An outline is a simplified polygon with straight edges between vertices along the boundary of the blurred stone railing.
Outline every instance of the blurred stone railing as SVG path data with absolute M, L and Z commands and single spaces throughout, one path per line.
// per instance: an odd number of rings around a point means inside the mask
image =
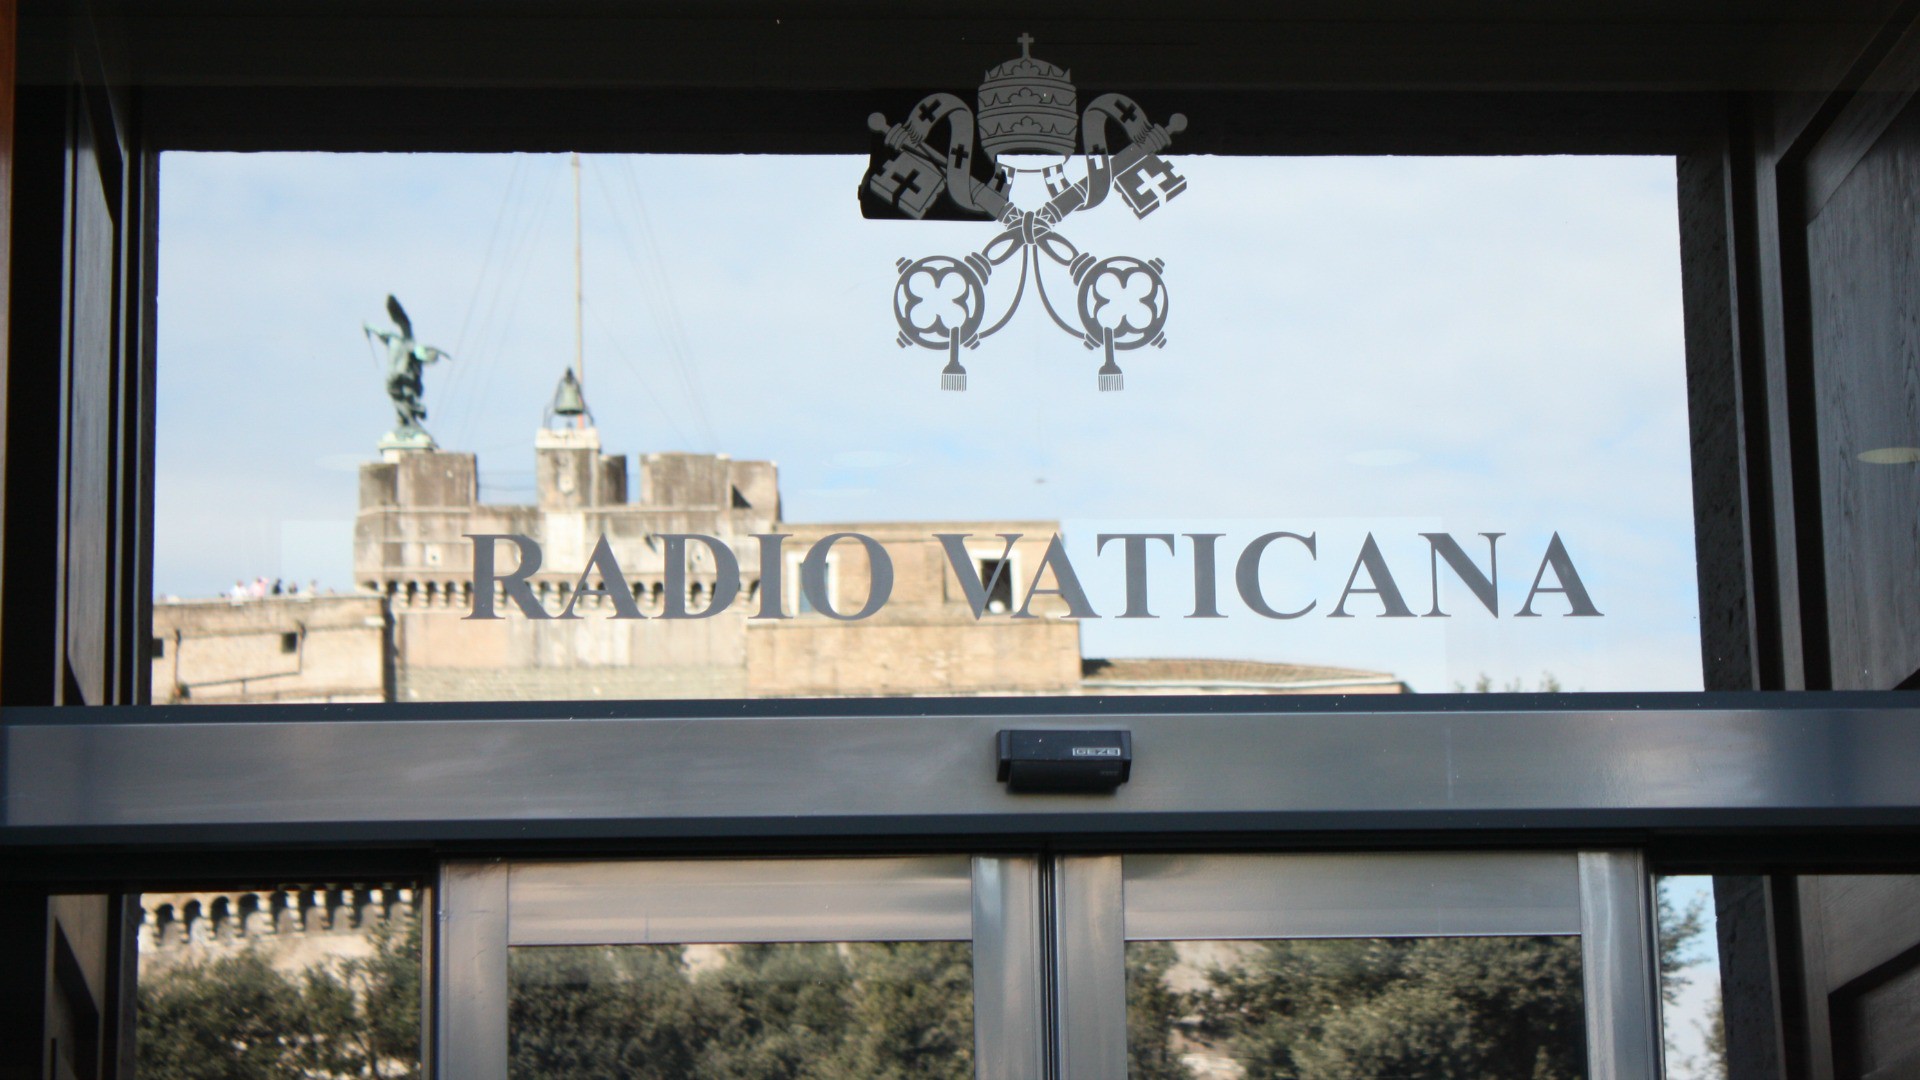
M 368 885 L 334 885 L 300 886 L 261 891 L 146 893 L 139 898 L 143 916 L 139 930 L 141 951 L 161 952 L 196 945 L 238 944 L 313 935 L 364 936 L 378 924 L 407 922 L 419 918 L 420 892 L 413 887 L 384 883 Z

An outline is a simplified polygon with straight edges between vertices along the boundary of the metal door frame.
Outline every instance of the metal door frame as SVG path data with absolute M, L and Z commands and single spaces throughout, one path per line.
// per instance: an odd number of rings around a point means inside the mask
M 444 863 L 436 896 L 435 1031 L 437 1074 L 467 1080 L 507 1080 L 508 950 L 514 946 L 775 941 L 969 940 L 973 943 L 976 1076 L 981 1080 L 1121 1080 L 1127 1073 L 1124 943 L 1135 940 L 1535 935 L 1580 936 L 1590 1080 L 1658 1076 L 1660 1055 L 1650 877 L 1638 850 L 1572 852 L 1425 852 L 1066 855 L 1053 859 L 1050 876 L 1036 856 L 963 856 L 561 861 L 462 860 Z
M 1652 831 L 1757 839 L 1777 854 L 1783 829 L 1843 839 L 1874 829 L 1920 830 L 1920 709 L 1911 693 L 1455 695 L 1217 699 L 951 699 L 796 702 L 435 703 L 431 705 L 158 707 L 0 710 L 0 846 L 64 848 L 88 844 L 398 844 L 583 842 L 815 843 L 853 839 L 911 849 L 918 838 L 1110 836 L 1154 842 L 1152 837 L 1311 834 L 1419 835 L 1408 843 L 1468 848 L 1492 832 L 1575 834 L 1637 845 Z M 1012 793 L 996 779 L 996 732 L 1021 727 L 1130 730 L 1135 751 L 1132 779 L 1112 795 Z
M 972 941 L 976 1078 L 980 1080 L 1040 1080 L 1045 1074 L 1040 863 L 1031 856 L 930 855 L 897 857 L 583 861 L 481 860 L 445 862 L 436 894 L 436 960 L 433 973 L 436 1075 L 463 1080 L 506 1080 L 508 1073 L 508 955 L 514 946 L 799 941 Z
M 1135 940 L 1578 935 L 1581 941 L 1589 1080 L 1641 1080 L 1661 1073 L 1650 877 L 1638 850 L 1572 852 L 1411 852 L 1066 856 L 1057 864 L 1060 938 L 1055 956 L 1060 988 L 1059 1075 L 1070 1080 L 1117 1080 L 1127 1074 L 1124 943 Z

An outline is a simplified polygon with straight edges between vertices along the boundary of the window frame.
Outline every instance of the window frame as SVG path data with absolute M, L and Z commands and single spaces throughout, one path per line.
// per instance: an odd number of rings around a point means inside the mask
M 548 33 L 529 38 L 521 12 L 412 0 L 374 16 L 314 10 L 129 9 L 105 0 L 97 25 L 32 11 L 22 24 L 14 327 L 15 355 L 60 352 L 59 215 L 25 211 L 61 205 L 78 123 L 111 134 L 97 149 L 102 176 L 118 177 L 120 317 L 128 366 L 116 390 L 121 471 L 109 493 L 111 607 L 100 648 L 112 666 L 104 701 L 127 706 L 106 716 L 43 716 L 35 705 L 93 700 L 59 677 L 61 583 L 75 577 L 47 538 L 8 528 L 4 735 L 14 776 L 80 761 L 55 743 L 84 730 L 105 759 L 162 731 L 220 725 L 261 753 L 364 723 L 551 722 L 542 709 L 511 705 L 302 708 L 198 717 L 139 703 L 148 702 L 157 161 L 163 150 L 468 150 L 865 152 L 871 135 L 847 121 L 926 87 L 928 65 L 967 71 L 951 27 L 900 28 L 855 5 L 825 5 L 790 31 L 770 28 L 749 3 L 713 9 L 710 22 L 636 9 L 637 25 L 702 30 L 660 71 L 634 67 L 631 38 L 595 36 L 599 8 L 543 7 Z M 1169 104 L 1219 121 L 1183 137 L 1182 151 L 1285 154 L 1640 153 L 1677 155 L 1700 592 L 1706 695 L 1414 702 L 1439 727 L 1468 714 L 1496 724 L 1516 715 L 1609 724 L 1625 711 L 1671 708 L 1692 719 L 1665 738 L 1675 753 L 1716 752 L 1729 724 L 1791 725 L 1823 711 L 1871 727 L 1903 723 L 1909 706 L 1899 694 L 1752 698 L 1719 692 L 1821 687 L 1822 619 L 1800 609 L 1820 599 L 1817 580 L 1803 582 L 1820 507 L 1792 499 L 1798 434 L 1764 400 L 1781 363 L 1788 395 L 1811 395 L 1806 373 L 1773 356 L 1761 324 L 1760 248 L 1793 216 L 1795 153 L 1852 108 L 1848 78 L 1876 70 L 1905 28 L 1856 11 L 1806 31 L 1792 72 L 1730 83 L 1752 28 L 1705 2 L 1657 25 L 1673 48 L 1648 54 L 1630 6 L 1596 5 L 1506 28 L 1492 39 L 1438 11 L 1414 49 L 1355 54 L 1282 85 L 1252 76 L 1324 49 L 1327 34 L 1396 34 L 1404 13 L 1316 27 L 1258 63 L 1181 83 Z M 1622 816 L 1603 804 L 1566 805 L 1527 824 L 1477 828 L 1472 817 L 1383 801 L 1377 818 L 1326 816 L 1316 826 L 1165 811 L 1162 817 L 1028 815 L 1030 803 L 969 825 L 1057 837 L 1092 834 L 1152 845 L 1168 829 L 1215 844 L 1353 828 L 1374 839 L 1476 844 L 1508 827 L 1543 827 L 1556 836 L 1597 828 L 1644 843 L 1683 823 L 1747 839 L 1784 818 L 1796 795 L 1764 806 L 1729 801 Z M 825 713 L 890 717 L 903 730 L 930 713 L 1013 725 L 1076 715 L 1093 724 L 1260 711 L 1283 725 L 1302 711 L 1352 716 L 1343 699 L 1247 699 L 1199 713 L 1195 702 L 1061 698 L 839 703 Z M 881 821 L 824 817 L 796 824 L 635 832 L 597 820 L 543 827 L 588 843 L 777 837 L 785 844 L 898 843 L 902 832 Z M 31 826 L 11 808 L 0 837 L 32 847 L 57 834 L 85 843 L 248 837 L 268 844 L 301 831 L 255 823 L 237 810 L 216 827 L 172 833 L 76 812 Z M 66 457 L 42 455 L 15 424 L 7 457 L 9 514 L 60 519 Z M 598 715 L 641 726 L 736 713 L 764 723 L 809 713 L 806 704 L 755 701 L 714 705 L 654 701 L 592 706 Z M 491 835 L 470 822 L 433 835 L 425 802 L 304 834 L 328 844 Z M 1909 829 L 1911 807 L 1815 802 L 1807 820 L 1836 836 L 1861 825 Z M 1190 53 L 1113 49 L 1101 77 L 1149 93 L 1156 63 L 1193 63 Z M 14 365 L 8 387 L 15 401 L 68 399 L 62 373 Z M 794 32 L 816 43 L 822 63 L 800 67 L 761 62 Z M 845 91 L 836 73 L 875 55 L 888 58 L 871 91 Z M 1765 94 L 1800 79 L 1837 88 L 1823 100 L 1773 105 Z M 1451 63 L 1412 83 L 1380 77 L 1423 56 Z M 1071 38 L 1104 23 L 1054 11 L 1046 32 Z M 1821 763 L 1827 781 L 1843 785 L 1872 774 L 1866 763 Z M 1180 25 L 1197 33 L 1240 34 L 1242 24 L 1208 20 L 1210 8 Z M 1754 141 L 1766 125 L 1803 132 L 1786 147 Z M 1520 739 L 1514 753 L 1562 757 L 1551 740 Z M 1163 39 L 1165 30 L 1119 16 L 1113 26 Z M 1550 73 L 1533 61 L 1573 35 Z M 768 100 L 805 100 L 806 108 L 767 113 Z M 1403 708 L 1368 702 L 1367 715 L 1404 716 Z M 831 750 L 857 760 L 872 749 L 852 743 Z M 155 797 L 179 777 L 145 777 Z M 1762 737 L 1746 761 L 1778 751 Z

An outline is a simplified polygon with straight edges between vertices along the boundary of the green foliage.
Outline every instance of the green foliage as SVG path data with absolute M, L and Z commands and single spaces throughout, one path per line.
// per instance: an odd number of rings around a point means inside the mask
M 510 969 L 510 1075 L 518 1080 L 649 1080 L 698 1076 L 706 1080 L 959 1080 L 972 1076 L 972 977 L 968 943 L 751 944 L 728 947 L 722 961 L 693 974 L 680 945 L 514 949 Z
M 137 1062 L 140 1075 L 149 1080 L 276 1080 L 300 1075 L 289 1070 L 296 1048 L 292 1042 L 302 1008 L 298 989 L 269 965 L 256 951 L 251 950 L 205 963 L 178 967 L 153 980 L 142 980 L 138 990 Z
M 415 920 L 403 932 L 386 923 L 371 931 L 375 951 L 369 958 L 339 959 L 311 966 L 292 977 L 277 971 L 257 947 L 206 961 L 184 963 L 140 980 L 137 993 L 136 1062 L 141 1080 L 419 1080 L 421 973 L 419 928 Z
M 970 946 L 965 942 L 735 946 L 723 962 L 693 975 L 681 946 L 515 949 L 510 969 L 510 1074 L 518 1080 L 844 1080 L 961 1080 L 972 1075 L 972 998 Z M 418 926 L 402 934 L 384 926 L 372 931 L 375 948 L 371 957 L 319 964 L 292 975 L 281 973 L 255 948 L 201 963 L 183 964 L 142 980 L 139 990 L 138 1064 L 141 1080 L 419 1080 L 421 974 Z
M 567 1077 L 573 1080 L 666 1080 L 693 1075 L 697 1052 L 695 1003 L 679 946 L 651 948 L 569 948 L 513 950 L 511 962 L 509 1075 L 516 1078 Z
M 1691 981 L 1684 973 L 1685 968 L 1699 962 L 1698 942 L 1705 929 L 1704 899 L 1695 896 L 1684 909 L 1677 907 L 1671 896 L 1670 883 L 1663 879 L 1656 886 L 1658 941 L 1658 960 L 1660 987 L 1663 1001 L 1670 1006 L 1677 1004 L 1679 992 Z
M 1675 879 L 1660 878 L 1656 885 L 1659 981 L 1663 1004 L 1670 1010 L 1680 1003 L 1681 993 L 1694 979 L 1686 969 L 1703 961 L 1701 942 L 1708 929 L 1705 897 L 1695 894 L 1683 907 L 1674 900 Z M 1679 1056 L 1674 1029 L 1678 1016 L 1668 1015 L 1665 1048 L 1668 1057 L 1702 1077 L 1724 1079 L 1727 1071 L 1723 1006 L 1716 987 L 1711 987 L 1704 1020 L 1692 1021 L 1702 1038 L 1703 1052 L 1699 1057 Z
M 961 942 L 859 944 L 851 947 L 851 1028 L 844 1035 L 834 1075 L 880 1080 L 966 1080 L 972 1076 L 973 1000 L 970 943 Z
M 1577 938 L 1418 938 L 1265 942 L 1241 964 L 1208 972 L 1212 992 L 1196 995 L 1201 1039 L 1223 1046 L 1253 1080 L 1312 1077 L 1316 1080 L 1369 1080 L 1385 1076 L 1415 1076 L 1437 1080 L 1573 1080 L 1584 1075 L 1585 1044 Z
M 1722 999 L 1717 994 L 1711 1001 L 1703 1030 L 1705 1053 L 1706 1057 L 1701 1074 L 1707 1080 L 1726 1080 L 1729 1071 L 1728 1067 L 1724 1007 Z
M 831 945 L 785 944 L 736 945 L 726 963 L 704 973 L 696 985 L 708 1031 L 700 1032 L 701 1067 L 697 1075 L 723 1080 L 822 1080 L 838 1074 L 824 1067 L 850 1024 L 851 971 L 838 949 Z
M 972 977 L 968 944 L 946 943 L 768 944 L 727 947 L 722 961 L 691 970 L 682 946 L 516 948 L 510 968 L 510 1074 L 517 1080 L 909 1080 L 962 1080 L 972 1073 Z M 1193 1080 L 1180 1052 L 1188 1043 L 1220 1049 L 1244 1066 L 1249 1079 L 1310 1077 L 1327 1080 L 1419 1075 L 1444 1080 L 1572 1080 L 1583 1075 L 1584 1041 L 1577 940 L 1568 938 L 1442 938 L 1264 942 L 1238 964 L 1206 972 L 1207 988 L 1183 993 L 1167 983 L 1177 955 L 1168 943 L 1135 942 L 1127 950 L 1129 1076 L 1134 1080 Z M 417 1080 L 421 982 L 418 926 L 376 928 L 374 954 L 282 975 L 255 949 L 167 970 L 139 985 L 138 1062 L 142 1080 Z M 1674 994 L 1704 921 L 1697 905 L 1679 913 L 1661 896 L 1662 993 Z
M 1175 948 L 1167 942 L 1131 942 L 1126 947 L 1128 1062 L 1128 1080 L 1193 1080 L 1193 1074 L 1179 1058 L 1173 1039 L 1191 1005 L 1189 996 L 1169 988 L 1166 977 L 1176 960 Z

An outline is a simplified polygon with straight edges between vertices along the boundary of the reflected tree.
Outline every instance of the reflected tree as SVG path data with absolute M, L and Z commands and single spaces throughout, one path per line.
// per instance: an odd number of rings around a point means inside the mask
M 1577 938 L 1419 938 L 1265 942 L 1241 964 L 1208 972 L 1211 992 L 1197 998 L 1203 1037 L 1227 1048 L 1250 1080 L 1309 1077 L 1319 1080 L 1353 1080 L 1413 1076 L 1443 1080 L 1573 1080 L 1584 1075 L 1585 1042 Z
M 1706 927 L 1705 900 L 1697 896 L 1682 906 L 1675 901 L 1671 881 L 1661 878 L 1656 887 L 1656 916 L 1659 938 L 1658 961 L 1660 988 L 1663 1002 L 1669 1006 L 1676 1004 L 1682 991 L 1691 981 L 1686 972 L 1687 968 L 1700 962 L 1702 938 Z
M 972 986 L 970 948 L 965 942 L 773 944 L 730 945 L 711 964 L 690 965 L 681 946 L 568 947 L 516 949 L 510 966 L 510 1075 L 516 1080 L 644 1080 L 697 1077 L 707 1080 L 961 1080 L 972 1075 Z
M 385 921 L 369 930 L 374 951 L 366 958 L 335 958 L 290 974 L 277 969 L 263 951 L 255 947 L 207 960 L 186 962 L 141 979 L 137 991 L 136 1062 L 140 1080 L 419 1080 L 421 971 L 419 923 L 411 919 L 403 929 Z
M 828 1065 L 851 1023 L 852 971 L 838 948 L 804 944 L 776 943 L 735 946 L 725 963 L 703 974 L 697 985 L 707 1031 L 697 1033 L 701 1050 L 697 1075 L 722 1080 L 822 1080 L 840 1074 Z
M 143 980 L 138 990 L 137 1062 L 139 1075 L 148 1080 L 279 1080 L 300 1077 L 294 1066 L 302 1009 L 298 986 L 272 966 L 256 949 L 206 962 L 185 964 L 151 980 Z
M 1173 944 L 1165 942 L 1132 942 L 1126 948 L 1128 1059 L 1128 1080 L 1193 1080 L 1193 1073 L 1181 1060 L 1175 1045 L 1176 1032 L 1187 1025 L 1187 1015 L 1193 1007 L 1192 995 L 1181 993 L 1169 985 L 1168 976 L 1177 959 Z
M 1675 1075 L 1693 1077 L 1697 1080 L 1722 1080 L 1727 1074 L 1724 1017 L 1717 979 L 1718 971 L 1711 968 L 1705 973 L 1710 980 L 1700 1013 L 1692 1015 L 1681 999 L 1698 974 L 1692 969 L 1708 960 L 1707 937 L 1710 927 L 1705 896 L 1695 894 L 1683 903 L 1676 898 L 1676 879 L 1662 877 L 1656 881 L 1656 914 L 1658 930 L 1658 971 L 1663 1008 L 1664 1048 L 1669 1066 Z M 1700 1055 L 1683 1055 L 1675 1037 L 1684 1026 L 1691 1026 L 1701 1041 Z
M 676 946 L 640 948 L 571 948 L 514 950 L 511 969 L 509 1075 L 516 1078 L 567 1077 L 576 1080 L 667 1080 L 694 1075 L 697 1041 L 696 1007 L 681 948 Z
M 973 1004 L 970 944 L 965 942 L 863 943 L 850 947 L 851 984 L 850 1029 L 845 1035 L 835 1076 L 881 1080 L 966 1080 L 972 1076 Z

